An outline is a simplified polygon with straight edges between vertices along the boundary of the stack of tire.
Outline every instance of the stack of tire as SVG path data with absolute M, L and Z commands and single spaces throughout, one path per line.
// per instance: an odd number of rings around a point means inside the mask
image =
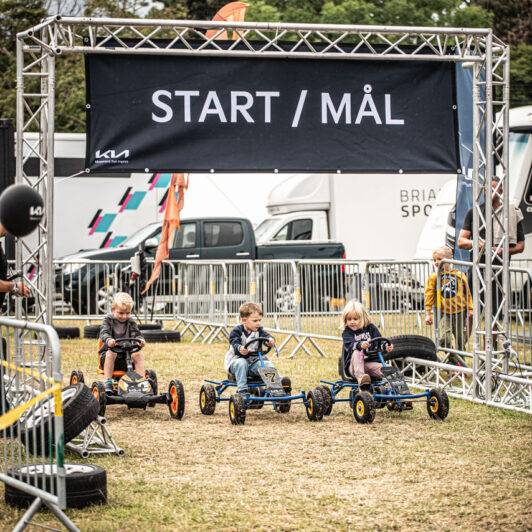
M 148 342 L 180 342 L 180 333 L 177 331 L 162 329 L 162 325 L 159 321 L 155 323 L 139 323 L 138 325 L 141 332 L 147 343 Z M 84 338 L 99 338 L 100 326 L 99 324 L 97 325 L 88 325 L 84 327 Z
M 106 471 L 99 466 L 88 464 L 65 463 L 66 481 L 66 502 L 68 508 L 81 508 L 93 503 L 105 503 L 107 498 L 107 488 Z M 40 405 L 21 418 L 18 427 L 18 437 L 28 452 L 34 455 L 48 456 L 55 451 L 51 442 L 55 441 L 54 418 L 50 413 L 54 407 L 54 396 L 48 396 Z M 75 438 L 97 418 L 100 406 L 90 389 L 83 382 L 66 387 L 62 391 L 64 438 L 65 444 Z M 16 467 L 7 470 L 7 475 L 26 481 L 39 488 L 49 491 L 53 485 L 56 465 L 43 463 Z M 35 497 L 6 483 L 5 488 L 5 501 L 9 504 L 24 507 L 31 505 Z

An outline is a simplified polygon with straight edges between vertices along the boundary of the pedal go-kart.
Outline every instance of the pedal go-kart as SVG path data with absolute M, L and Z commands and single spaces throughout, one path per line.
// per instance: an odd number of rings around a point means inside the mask
M 258 354 L 260 363 L 258 370 L 260 376 L 248 376 L 248 392 L 244 394 L 234 393 L 229 397 L 221 396 L 226 390 L 237 386 L 234 376 L 228 372 L 228 378 L 220 382 L 208 379 L 204 379 L 207 384 L 202 385 L 199 396 L 199 402 L 201 413 L 205 415 L 211 415 L 215 412 L 216 404 L 225 401 L 229 402 L 229 415 L 231 423 L 235 425 L 241 425 L 245 423 L 247 409 L 262 409 L 265 403 L 271 403 L 275 411 L 282 413 L 288 413 L 293 403 L 299 400 L 305 405 L 308 419 L 312 421 L 320 421 L 323 416 L 323 399 L 320 390 L 314 390 L 305 395 L 304 391 L 296 395 L 291 395 L 291 386 L 290 381 L 287 377 L 281 378 L 279 372 L 274 368 L 265 366 L 263 358 L 271 349 L 269 346 L 263 354 L 263 346 L 271 338 L 259 337 L 247 341 L 244 348 L 255 342 L 259 342 Z
M 366 350 L 366 354 L 377 354 L 382 365 L 382 371 L 385 379 L 371 377 L 371 383 L 360 389 L 357 380 L 346 375 L 345 371 L 343 352 L 339 359 L 338 367 L 341 380 L 331 382 L 324 380 L 319 380 L 323 384 L 315 388 L 322 393 L 324 406 L 323 415 L 330 415 L 334 404 L 338 402 L 349 402 L 355 418 L 358 423 L 372 423 L 375 417 L 376 409 L 387 407 L 390 411 L 401 411 L 412 408 L 412 402 L 426 402 L 428 413 L 431 418 L 443 420 L 447 417 L 449 409 L 449 401 L 446 392 L 440 388 L 428 389 L 421 393 L 411 393 L 402 374 L 397 368 L 386 365 L 382 350 L 391 343 L 387 338 L 380 337 L 369 340 L 370 347 Z M 349 389 L 349 398 L 339 397 L 340 392 L 345 389 Z
M 98 399 L 100 406 L 99 414 L 104 417 L 107 405 L 120 404 L 127 404 L 127 409 L 153 407 L 157 404 L 167 404 L 172 418 L 182 419 L 185 408 L 185 398 L 183 384 L 177 379 L 171 380 L 167 393 L 158 394 L 158 383 L 156 374 L 154 370 L 148 369 L 144 377 L 134 371 L 131 355 L 141 349 L 140 341 L 135 338 L 116 339 L 116 344 L 112 350 L 118 354 L 125 353 L 126 359 L 127 371 L 114 370 L 112 375 L 113 381 L 114 394 L 106 394 L 104 384 L 98 381 L 92 383 L 92 393 Z M 83 373 L 79 370 L 73 370 L 70 377 L 70 384 L 84 381 Z M 103 369 L 98 355 L 98 368 L 97 373 L 103 374 Z

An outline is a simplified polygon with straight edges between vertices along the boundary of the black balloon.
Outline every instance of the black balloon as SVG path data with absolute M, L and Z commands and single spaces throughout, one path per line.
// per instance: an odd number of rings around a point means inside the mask
M 28 185 L 20 184 L 8 186 L 0 196 L 0 221 L 9 234 L 19 237 L 26 236 L 34 230 L 38 225 L 42 218 L 44 213 L 43 200 L 39 193 Z

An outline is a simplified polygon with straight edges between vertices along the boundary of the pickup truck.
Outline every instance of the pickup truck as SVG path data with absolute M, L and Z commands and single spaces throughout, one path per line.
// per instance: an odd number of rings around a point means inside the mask
M 343 244 L 331 242 L 317 242 L 306 240 L 278 240 L 257 245 L 253 228 L 250 221 L 244 218 L 201 218 L 201 219 L 182 219 L 180 231 L 175 231 L 174 238 L 169 250 L 169 261 L 212 260 L 230 260 L 234 261 L 261 260 L 336 259 L 345 258 L 345 250 Z M 79 314 L 90 314 L 101 313 L 104 306 L 97 294 L 104 291 L 111 269 L 105 261 L 122 261 L 125 266 L 139 249 L 143 249 L 147 259 L 154 259 L 161 235 L 161 223 L 153 223 L 139 230 L 117 247 L 84 251 L 58 260 L 62 264 L 56 274 L 56 290 Z M 285 301 L 276 305 L 286 305 L 287 298 L 284 296 L 277 299 Z M 171 293 L 172 287 L 169 282 L 164 291 Z M 284 291 L 290 288 L 283 286 L 276 289 Z M 338 286 L 338 282 L 329 284 Z

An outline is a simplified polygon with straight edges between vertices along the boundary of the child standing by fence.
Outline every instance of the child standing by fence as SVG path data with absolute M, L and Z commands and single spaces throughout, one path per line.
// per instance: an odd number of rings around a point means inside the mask
M 453 335 L 455 342 L 455 350 L 464 351 L 466 339 L 465 328 L 467 322 L 473 314 L 473 303 L 466 275 L 462 272 L 453 268 L 451 264 L 445 263 L 441 270 L 441 317 L 439 322 L 440 346 L 446 348 L 453 348 Z M 426 283 L 425 296 L 426 322 L 429 326 L 433 324 L 432 310 L 436 296 L 437 278 L 437 271 L 429 276 Z M 452 250 L 445 245 L 436 249 L 432 255 L 437 270 L 441 260 L 452 260 L 453 256 Z M 454 353 L 449 353 L 449 363 L 458 364 L 458 359 Z

